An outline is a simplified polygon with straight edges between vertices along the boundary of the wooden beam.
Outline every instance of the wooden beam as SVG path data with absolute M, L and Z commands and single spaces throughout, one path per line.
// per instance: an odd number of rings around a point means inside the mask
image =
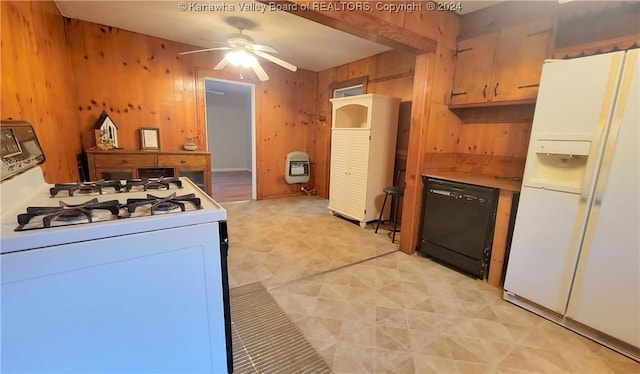
M 414 253 L 419 243 L 419 237 L 421 218 L 422 194 L 422 156 L 425 152 L 428 122 L 431 105 L 430 96 L 435 68 L 434 54 L 423 54 L 416 57 L 414 85 L 413 92 L 410 131 L 405 179 L 405 190 L 403 199 L 402 220 L 402 234 L 400 240 L 400 250 L 405 253 L 410 254 Z
M 509 190 L 501 189 L 499 193 L 494 233 L 488 278 L 488 282 L 491 286 L 500 287 L 502 281 L 503 271 L 503 267 L 505 259 L 505 252 L 508 238 L 508 230 L 513 197 L 513 191 Z
M 290 13 L 315 22 L 392 48 L 406 50 L 418 54 L 434 52 L 437 44 L 434 40 L 376 17 L 363 11 L 347 11 L 316 9 L 312 6 L 308 7 L 307 2 L 295 1 L 256 0 L 267 5 L 276 3 L 279 8 Z

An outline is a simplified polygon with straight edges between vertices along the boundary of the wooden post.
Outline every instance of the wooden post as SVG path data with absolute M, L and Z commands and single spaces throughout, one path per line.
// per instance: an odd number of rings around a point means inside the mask
M 500 287 L 500 283 L 502 278 L 504 260 L 507 241 L 508 230 L 513 197 L 513 191 L 510 190 L 500 189 L 497 210 L 491 256 L 489 271 L 488 283 L 495 287 Z
M 400 250 L 408 254 L 414 254 L 418 240 L 422 200 L 422 183 L 421 179 L 422 165 L 422 160 L 426 145 L 427 124 L 429 117 L 431 103 L 429 97 L 435 61 L 434 54 L 423 54 L 416 57 L 412 105 L 409 143 L 405 179 L 405 190 L 403 199 L 402 220 L 402 234 L 400 240 Z

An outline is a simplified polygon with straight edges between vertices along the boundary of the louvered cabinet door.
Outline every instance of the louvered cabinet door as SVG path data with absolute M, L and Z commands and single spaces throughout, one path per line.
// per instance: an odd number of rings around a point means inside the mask
M 347 176 L 347 195 L 346 214 L 362 222 L 365 222 L 365 214 L 367 194 L 367 175 L 369 167 L 369 139 L 370 131 L 357 129 L 350 131 L 349 142 L 349 160 Z
M 346 210 L 347 204 L 347 189 L 349 146 L 349 139 L 350 135 L 348 130 L 332 130 L 331 151 L 330 183 L 329 190 L 329 209 L 343 214 Z

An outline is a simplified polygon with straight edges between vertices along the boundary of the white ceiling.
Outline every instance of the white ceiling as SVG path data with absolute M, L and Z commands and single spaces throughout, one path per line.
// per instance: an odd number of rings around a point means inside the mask
M 106 25 L 204 48 L 219 47 L 214 41 L 225 42 L 229 34 L 237 32 L 226 20 L 230 17 L 240 17 L 254 22 L 256 26 L 243 32 L 252 37 L 256 43 L 270 45 L 279 51 L 278 57 L 295 65 L 302 69 L 313 71 L 320 71 L 387 51 L 391 48 L 328 27 L 302 18 L 283 11 L 271 10 L 262 11 L 266 5 L 250 1 L 223 1 L 212 0 L 205 2 L 179 1 L 56 1 L 57 6 L 65 17 Z M 462 14 L 487 6 L 495 2 L 466 0 L 463 5 Z M 223 11 L 204 11 L 194 8 L 182 10 L 183 5 L 189 8 L 192 4 L 222 7 Z M 241 9 L 241 4 L 252 8 L 254 10 Z

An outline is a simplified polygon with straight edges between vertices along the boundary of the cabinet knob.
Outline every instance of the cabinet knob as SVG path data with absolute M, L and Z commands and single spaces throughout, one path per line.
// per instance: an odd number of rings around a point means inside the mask
M 494 97 L 497 97 L 498 95 L 497 89 L 498 89 L 499 82 L 498 81 L 495 85 L 494 90 Z
M 187 163 L 186 162 L 186 160 L 181 160 L 180 162 L 183 164 Z
M 128 163 L 128 160 L 124 159 L 123 158 L 122 163 Z
M 486 84 L 485 85 L 482 92 L 483 98 L 484 98 L 488 97 L 486 95 L 486 91 L 488 87 Z

